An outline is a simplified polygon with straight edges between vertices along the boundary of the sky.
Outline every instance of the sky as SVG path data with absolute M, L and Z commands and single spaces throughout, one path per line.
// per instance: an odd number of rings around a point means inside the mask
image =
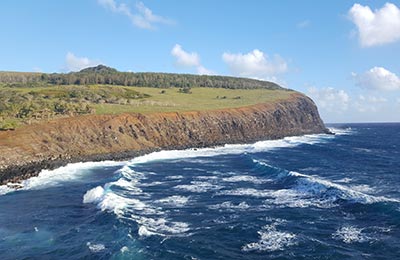
M 346 0 L 324 1 L 304 0 L 258 1 L 220 0 L 185 1 L 177 0 L 162 1 L 148 0 L 74 0 L 64 1 L 42 0 L 2 0 L 0 4 L 0 71 L 69 72 L 100 64 L 104 64 L 122 71 L 145 72 L 165 72 L 237 76 L 273 81 L 285 87 L 305 93 L 314 100 L 325 123 L 358 122 L 400 122 L 400 1 L 352 1 Z

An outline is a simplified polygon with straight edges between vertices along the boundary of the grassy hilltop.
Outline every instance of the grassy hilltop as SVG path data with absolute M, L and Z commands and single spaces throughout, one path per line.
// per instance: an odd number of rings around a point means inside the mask
M 0 72 L 0 130 L 10 130 L 27 124 L 59 117 L 76 116 L 86 114 L 115 114 L 127 112 L 147 113 L 210 110 L 239 107 L 257 104 L 287 98 L 292 92 L 271 82 L 248 79 L 219 76 L 204 76 L 158 73 L 136 73 L 120 72 L 111 68 L 100 65 L 98 66 L 67 74 L 54 74 L 11 72 Z

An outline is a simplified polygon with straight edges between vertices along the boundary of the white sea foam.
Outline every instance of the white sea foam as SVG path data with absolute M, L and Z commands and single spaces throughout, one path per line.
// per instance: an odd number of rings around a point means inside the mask
M 332 236 L 335 239 L 341 240 L 345 243 L 353 243 L 357 242 L 360 243 L 370 241 L 372 238 L 363 233 L 363 229 L 361 228 L 356 227 L 352 226 L 344 226 L 337 230 Z
M 184 178 L 182 175 L 173 175 L 171 176 L 166 176 L 165 179 L 170 180 L 180 180 Z
M 138 224 L 139 226 L 138 234 L 141 236 L 150 236 L 154 235 L 165 236 L 171 236 L 173 235 L 178 236 L 183 234 L 189 231 L 190 229 L 188 224 L 184 222 L 178 222 L 168 221 L 164 218 L 158 218 L 158 219 L 143 217 L 136 216 L 132 216 Z
M 329 127 L 328 129 L 333 133 L 336 135 L 350 135 L 354 133 L 354 131 L 351 127 L 343 128 Z
M 229 201 L 227 201 L 220 204 L 210 205 L 209 207 L 210 209 L 225 210 L 223 209 L 230 210 L 244 210 L 250 208 L 250 206 L 245 202 L 240 202 L 239 204 L 235 204 Z
M 94 162 L 74 163 L 58 168 L 54 170 L 42 170 L 39 175 L 28 179 L 23 181 L 19 183 L 17 189 L 16 188 L 5 185 L 0 186 L 0 195 L 3 195 L 7 193 L 12 192 L 18 189 L 20 190 L 41 189 L 60 185 L 63 183 L 76 180 L 83 176 L 89 170 L 94 169 L 100 167 L 106 167 L 121 166 L 125 164 L 125 162 L 107 161 L 101 162 Z
M 365 193 L 372 193 L 374 190 L 367 185 L 360 185 L 353 187 L 349 187 L 339 184 L 317 177 L 294 172 L 290 172 L 276 168 L 261 161 L 257 160 L 253 160 L 255 163 L 276 169 L 279 173 L 277 177 L 280 179 L 295 177 L 295 184 L 288 188 L 276 190 L 271 190 L 248 188 L 240 188 L 229 190 L 224 190 L 216 193 L 219 195 L 244 196 L 262 198 L 266 198 L 265 202 L 267 207 L 274 205 L 285 207 L 311 207 L 328 208 L 337 206 L 338 200 L 344 200 L 357 203 L 367 204 L 381 202 L 395 202 L 400 203 L 400 200 L 381 196 L 374 196 Z M 233 178 L 229 177 L 222 180 L 235 180 L 239 181 L 243 177 Z
M 223 181 L 228 182 L 248 182 L 256 184 L 261 184 L 271 181 L 269 180 L 263 179 L 252 176 L 246 175 L 235 175 L 237 176 L 225 177 L 227 178 L 222 178 Z
M 284 250 L 285 247 L 291 246 L 297 244 L 296 239 L 296 235 L 292 233 L 286 232 L 278 231 L 276 227 L 279 223 L 273 223 L 272 225 L 268 225 L 264 226 L 262 230 L 258 231 L 260 237 L 259 241 L 247 244 L 241 248 L 244 251 L 271 251 Z
M 334 137 L 335 136 L 324 134 L 311 134 L 313 135 L 308 135 L 288 137 L 282 139 L 261 141 L 251 144 L 229 144 L 222 146 L 211 148 L 190 149 L 184 150 L 170 150 L 155 152 L 142 156 L 137 157 L 130 161 L 132 165 L 145 163 L 153 161 L 168 160 L 185 159 L 194 158 L 198 159 L 202 157 L 211 157 L 221 155 L 233 154 L 252 153 L 267 151 L 278 148 L 292 147 L 303 144 L 313 144 L 323 142 Z
M 196 176 L 195 178 L 199 180 L 216 180 L 220 178 L 217 176 Z
M 106 249 L 105 245 L 101 244 L 94 244 L 90 242 L 87 242 L 87 246 L 91 252 L 96 253 L 100 252 Z
M 371 194 L 375 193 L 375 189 L 368 185 L 364 184 L 359 184 L 361 185 L 353 185 L 349 187 L 354 190 L 359 192 Z
M 364 193 L 350 188 L 343 185 L 337 184 L 330 181 L 315 177 L 295 172 L 288 172 L 289 176 L 294 176 L 298 178 L 297 184 L 293 189 L 308 196 L 318 197 L 322 197 L 330 200 L 334 200 L 341 199 L 350 201 L 358 203 L 368 204 L 380 202 L 395 202 L 400 203 L 400 200 L 385 197 L 381 196 L 375 196 L 369 195 Z
M 267 197 L 271 196 L 271 191 L 269 190 L 259 190 L 252 188 L 239 188 L 231 190 L 226 190 L 218 192 L 217 195 L 221 195 L 238 196 L 242 196 L 255 197 L 260 198 Z
M 352 178 L 344 177 L 346 178 L 344 178 L 337 180 L 336 181 L 336 182 L 343 183 L 350 183 L 352 180 Z
M 127 198 L 121 195 L 117 194 L 110 189 L 110 186 L 113 186 L 111 182 L 103 187 L 99 186 L 87 191 L 83 197 L 83 203 L 94 203 L 99 208 L 103 211 L 113 212 L 119 217 L 123 216 L 127 210 L 131 210 L 140 211 L 144 214 L 160 214 L 157 210 L 149 206 L 140 200 L 135 198 Z
M 92 189 L 87 191 L 84 195 L 83 199 L 83 203 L 96 203 L 100 201 L 103 197 L 105 192 L 104 191 L 103 187 L 99 186 L 96 187 Z
M 121 253 L 124 253 L 129 251 L 129 248 L 127 246 L 123 246 L 120 250 Z
M 84 174 L 85 171 L 96 167 L 115 166 L 125 166 L 119 172 L 122 176 L 127 177 L 138 174 L 128 167 L 131 165 L 146 163 L 152 161 L 190 158 L 209 157 L 227 154 L 232 154 L 253 153 L 267 151 L 278 148 L 293 147 L 302 144 L 312 144 L 324 141 L 333 137 L 331 135 L 321 134 L 307 135 L 302 136 L 288 137 L 278 140 L 270 140 L 257 142 L 253 144 L 238 144 L 219 146 L 221 147 L 181 150 L 176 150 L 155 152 L 142 156 L 137 157 L 131 160 L 128 164 L 125 162 L 105 161 L 101 162 L 90 162 L 69 164 L 54 170 L 43 170 L 38 176 L 30 178 L 21 182 L 19 188 L 24 190 L 45 188 L 62 184 L 67 181 L 75 180 Z M 4 185 L 0 187 L 0 195 L 2 195 L 16 190 L 16 187 Z
M 311 207 L 328 208 L 335 206 L 334 201 L 336 200 L 325 199 L 321 199 L 317 197 L 313 197 L 295 190 L 289 189 L 280 189 L 282 190 L 272 191 L 268 194 L 270 198 L 265 199 L 265 206 L 268 207 L 272 205 L 284 207 L 299 208 Z
M 156 181 L 148 183 L 141 183 L 140 186 L 143 187 L 149 187 L 156 186 L 164 184 L 164 182 Z
M 179 185 L 175 186 L 174 188 L 179 190 L 183 190 L 196 193 L 201 193 L 216 190 L 222 189 L 223 188 L 222 186 L 213 184 L 208 182 L 192 181 L 191 184 Z
M 186 205 L 189 201 L 189 197 L 174 195 L 175 196 L 171 196 L 161 199 L 157 200 L 158 203 L 164 204 L 177 207 L 182 207 Z

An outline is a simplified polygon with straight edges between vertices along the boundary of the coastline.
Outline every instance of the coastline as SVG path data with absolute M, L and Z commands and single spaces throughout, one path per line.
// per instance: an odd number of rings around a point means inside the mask
M 95 161 L 130 159 L 142 155 L 161 150 L 179 150 L 193 148 L 213 147 L 228 144 L 242 144 L 265 140 L 274 140 L 296 135 L 329 133 L 319 116 L 316 106 L 310 99 L 303 95 L 297 93 L 289 100 L 282 100 L 273 104 L 261 104 L 247 107 L 218 111 L 153 114 L 149 115 L 136 114 L 107 116 L 91 118 L 65 119 L 67 124 L 50 124 L 39 131 L 37 135 L 30 133 L 29 148 L 33 147 L 36 149 L 25 149 L 25 154 L 16 152 L 0 157 L 0 185 L 17 182 L 36 176 L 44 169 L 54 169 L 70 163 Z M 64 132 L 62 136 L 53 138 L 54 144 L 64 149 L 59 149 L 55 152 L 50 145 L 44 146 L 40 139 L 38 143 L 38 136 L 59 135 L 55 131 Z M 77 138 L 83 142 L 83 146 L 74 147 L 68 144 Z M 102 137 L 96 142 L 85 143 L 88 138 L 92 138 L 95 133 Z M 49 152 L 38 154 L 37 152 L 40 147 L 45 147 Z M 13 156 L 17 158 L 25 158 L 16 163 L 12 161 Z M 126 126 L 130 126 L 131 132 L 127 133 Z M 88 135 L 89 130 L 95 132 Z M 21 135 L 26 138 L 26 132 Z M 89 126 L 93 129 L 84 129 Z M 75 131 L 72 135 L 71 128 Z M 92 151 L 101 151 L 96 153 Z M 108 133 L 104 133 L 107 129 Z

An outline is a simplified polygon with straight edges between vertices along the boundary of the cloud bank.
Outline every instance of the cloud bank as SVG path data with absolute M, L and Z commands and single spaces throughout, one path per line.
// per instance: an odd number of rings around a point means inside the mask
M 393 111 L 398 109 L 400 103 L 396 103 L 396 99 L 392 97 L 382 96 L 382 93 L 373 93 L 369 92 L 360 94 L 353 93 L 353 94 L 341 89 L 337 89 L 330 87 L 321 88 L 311 87 L 307 89 L 307 93 L 316 103 L 323 119 L 328 122 L 398 122 L 400 119 L 399 113 L 393 113 Z

